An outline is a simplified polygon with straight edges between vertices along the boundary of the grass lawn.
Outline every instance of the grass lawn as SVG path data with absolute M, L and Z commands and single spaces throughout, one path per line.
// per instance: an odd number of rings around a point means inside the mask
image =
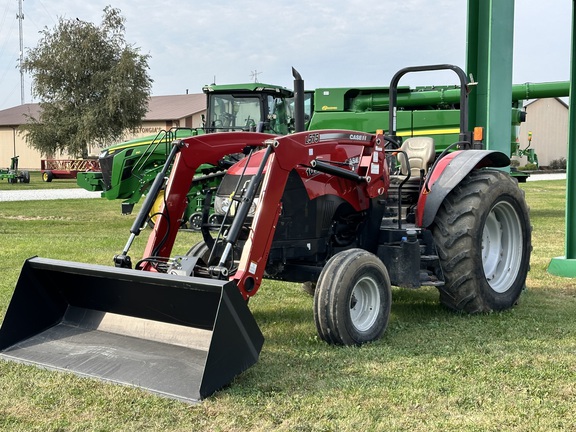
M 545 431 L 576 430 L 576 280 L 552 276 L 545 271 L 552 257 L 564 255 L 565 181 L 541 181 L 522 184 L 531 210 L 534 247 L 527 287 L 518 306 L 506 312 L 471 316 L 449 312 L 439 304 L 436 289 L 404 290 L 394 288 L 391 321 L 382 340 L 359 348 L 329 346 L 318 339 L 313 321 L 312 300 L 298 285 L 267 280 L 249 304 L 266 340 L 258 363 L 235 379 L 231 385 L 195 407 L 149 394 L 143 391 L 0 360 L 0 431 L 235 431 Z M 134 216 L 121 216 L 118 202 L 93 199 L 0 203 L 0 260 L 3 264 L 0 279 L 0 319 L 4 316 L 24 260 L 33 255 L 67 260 L 112 265 L 112 256 L 123 248 Z M 181 253 L 199 239 L 197 234 L 181 233 L 174 253 Z M 147 231 L 136 242 L 131 252 L 133 259 L 141 256 L 147 236 Z

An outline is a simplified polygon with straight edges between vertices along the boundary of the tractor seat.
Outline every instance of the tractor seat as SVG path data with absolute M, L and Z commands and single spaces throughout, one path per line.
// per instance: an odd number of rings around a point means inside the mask
M 397 156 L 400 166 L 395 175 L 390 175 L 390 189 L 398 189 L 398 196 L 400 201 L 411 202 L 420 190 L 424 176 L 426 175 L 430 166 L 433 162 L 435 158 L 435 149 L 433 137 L 413 137 L 405 140 L 400 148 L 405 154 L 398 152 Z M 407 179 L 408 171 L 408 165 L 406 162 L 406 154 L 408 159 L 410 168 L 410 177 Z
M 400 163 L 400 175 L 405 176 L 408 174 L 408 165 L 406 162 L 406 154 L 408 157 L 411 178 L 419 179 L 421 174 L 422 169 L 426 175 L 430 164 L 434 161 L 435 153 L 435 147 L 433 138 L 429 137 L 411 137 L 404 141 L 400 149 L 404 153 L 398 153 L 398 160 Z

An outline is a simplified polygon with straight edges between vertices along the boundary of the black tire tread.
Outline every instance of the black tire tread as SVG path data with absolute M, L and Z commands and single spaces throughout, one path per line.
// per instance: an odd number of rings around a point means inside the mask
M 387 271 L 380 259 L 370 252 L 360 249 L 351 249 L 340 253 L 330 259 L 321 273 L 317 283 L 314 300 L 314 317 L 319 336 L 329 344 L 344 345 L 359 345 L 373 340 L 359 340 L 353 337 L 346 322 L 347 317 L 340 312 L 349 306 L 342 303 L 344 300 L 339 289 L 339 284 L 346 278 L 346 274 L 352 268 L 358 264 L 358 260 L 361 260 L 361 265 L 357 267 L 372 266 L 379 269 L 385 280 L 384 287 L 386 294 L 382 301 L 385 302 L 384 324 L 374 341 L 385 331 L 390 311 L 391 296 L 390 291 L 390 283 Z
M 516 180 L 505 173 L 497 170 L 474 170 L 445 198 L 436 216 L 432 228 L 446 283 L 439 288 L 441 303 L 453 310 L 477 313 L 510 308 L 517 301 L 524 286 L 529 265 L 529 260 L 531 249 L 531 228 L 528 215 L 529 211 L 524 199 L 524 191 L 518 187 Z M 508 294 L 506 301 L 499 304 L 486 298 L 484 291 L 488 285 L 484 275 L 480 254 L 482 233 L 478 234 L 482 218 L 485 218 L 490 206 L 504 195 L 518 204 L 520 219 L 528 225 L 522 228 L 525 235 L 523 240 L 524 256 L 519 274 Z

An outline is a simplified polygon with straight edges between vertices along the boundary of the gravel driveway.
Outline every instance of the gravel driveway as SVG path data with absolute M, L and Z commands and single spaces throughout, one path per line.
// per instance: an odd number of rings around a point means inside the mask
M 0 191 L 0 202 L 9 201 L 47 200 L 64 199 L 95 198 L 100 198 L 100 192 L 92 192 L 77 188 L 69 189 L 53 189 L 31 190 L 4 190 Z
M 527 181 L 548 180 L 557 180 L 566 179 L 566 173 L 555 173 L 543 174 L 537 173 L 539 174 L 532 174 L 529 178 L 528 176 Z

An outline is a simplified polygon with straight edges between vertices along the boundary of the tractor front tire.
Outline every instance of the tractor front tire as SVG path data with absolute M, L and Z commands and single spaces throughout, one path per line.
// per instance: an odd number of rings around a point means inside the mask
M 205 264 L 208 264 L 208 260 L 210 256 L 210 249 L 204 241 L 200 241 L 191 247 L 186 254 L 188 256 L 197 257 L 203 260 Z
M 342 345 L 359 345 L 379 339 L 385 331 L 389 319 L 391 304 L 391 285 L 388 273 L 382 261 L 373 254 L 362 249 L 350 249 L 334 255 L 327 263 L 323 269 L 318 280 L 314 294 L 314 317 L 319 336 L 329 344 Z
M 199 257 L 206 265 L 217 264 L 221 257 L 225 249 L 225 243 L 220 240 L 217 243 L 210 263 L 209 260 L 211 252 L 211 248 L 202 240 L 191 247 L 186 254 L 186 256 Z M 225 262 L 225 266 L 231 270 L 234 266 L 234 260 L 238 260 L 243 250 L 237 246 L 235 246 Z
M 162 213 L 160 211 L 165 200 L 165 190 L 160 190 L 153 204 L 148 216 L 149 216 L 147 220 L 147 224 L 149 228 L 154 229 L 155 224 L 158 218 Z
M 532 247 L 529 211 L 522 191 L 515 180 L 505 173 L 497 170 L 474 170 L 445 198 L 436 216 L 432 228 L 446 285 L 439 287 L 441 303 L 453 310 L 478 313 L 509 309 L 516 304 L 525 285 Z

